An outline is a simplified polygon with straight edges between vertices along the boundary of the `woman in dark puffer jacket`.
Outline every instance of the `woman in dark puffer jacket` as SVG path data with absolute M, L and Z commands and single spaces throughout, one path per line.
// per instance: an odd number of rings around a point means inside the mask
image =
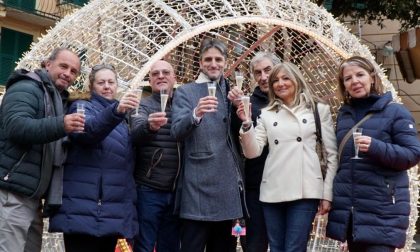
M 355 154 L 352 136 L 346 141 L 342 152 L 338 170 L 334 181 L 332 210 L 330 211 L 327 229 L 327 236 L 340 241 L 347 241 L 350 252 L 392 252 L 397 248 L 402 248 L 405 244 L 410 212 L 409 181 L 406 170 L 420 162 L 420 144 L 417 138 L 417 132 L 414 120 L 407 109 L 403 105 L 393 102 L 391 92 L 384 93 L 382 83 L 372 63 L 366 59 L 358 56 L 354 56 L 342 62 L 339 69 L 339 92 L 345 102 L 339 111 L 337 121 L 337 141 L 339 146 L 347 132 L 352 131 L 352 127 L 370 113 L 374 114 L 359 126 L 363 129 L 362 136 L 356 138 L 361 159 L 352 159 Z
M 64 168 L 63 201 L 57 213 L 50 218 L 50 232 L 63 232 L 66 252 L 101 251 L 99 252 L 114 251 L 118 238 L 133 238 L 138 231 L 135 205 L 136 195 L 135 184 L 133 175 L 134 159 L 128 126 L 125 120 L 126 112 L 138 105 L 139 100 L 137 96 L 131 93 L 126 93 L 119 102 L 115 99 L 117 88 L 117 75 L 112 65 L 102 64 L 93 67 L 89 78 L 90 83 L 91 97 L 89 101 L 80 100 L 73 103 L 70 108 L 69 113 L 75 112 L 78 104 L 84 104 L 85 110 L 85 123 L 84 132 L 71 134 L 68 155 Z

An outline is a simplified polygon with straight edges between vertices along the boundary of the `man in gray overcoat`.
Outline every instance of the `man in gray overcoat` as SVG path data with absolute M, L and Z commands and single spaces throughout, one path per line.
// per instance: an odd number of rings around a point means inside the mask
M 243 203 L 244 187 L 241 169 L 242 161 L 232 138 L 231 129 L 231 103 L 227 98 L 229 83 L 223 76 L 227 58 L 227 46 L 217 39 L 206 39 L 201 43 L 200 54 L 200 74 L 194 82 L 183 85 L 175 92 L 173 104 L 173 121 L 170 133 L 183 143 L 184 151 L 182 159 L 183 165 L 178 185 L 178 201 L 179 213 L 182 220 L 181 235 L 181 252 L 198 252 L 206 250 L 206 252 L 218 252 L 229 251 L 231 235 L 232 220 L 244 216 Z M 216 83 L 216 96 L 211 96 L 208 92 L 208 85 L 211 81 Z

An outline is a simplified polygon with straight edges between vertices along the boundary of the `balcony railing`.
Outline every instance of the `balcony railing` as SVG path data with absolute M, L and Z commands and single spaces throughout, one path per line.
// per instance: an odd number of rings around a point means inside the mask
M 0 4 L 7 8 L 12 8 L 39 16 L 55 20 L 59 20 L 69 13 L 73 12 L 74 10 L 79 8 L 88 2 L 90 0 L 0 0 Z

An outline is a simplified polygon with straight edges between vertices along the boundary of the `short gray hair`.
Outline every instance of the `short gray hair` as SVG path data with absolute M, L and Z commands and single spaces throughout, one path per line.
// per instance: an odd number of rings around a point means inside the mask
M 281 61 L 274 53 L 268 52 L 257 52 L 250 62 L 250 73 L 253 74 L 255 65 L 264 59 L 268 59 L 273 63 L 273 67 L 274 66 L 278 64 L 282 62 Z
M 225 44 L 220 40 L 212 38 L 206 38 L 201 42 L 200 49 L 200 59 L 201 59 L 204 53 L 208 50 L 212 48 L 214 48 L 220 51 L 220 53 L 225 57 L 223 58 L 227 59 L 227 48 Z

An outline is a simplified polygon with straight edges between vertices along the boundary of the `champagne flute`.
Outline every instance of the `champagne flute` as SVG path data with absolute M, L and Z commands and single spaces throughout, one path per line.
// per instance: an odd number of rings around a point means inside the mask
M 244 112 L 246 120 L 245 122 L 249 122 L 250 120 L 249 112 L 250 104 L 250 97 L 246 95 L 245 95 L 241 97 L 241 100 L 243 104 L 244 108 Z
M 135 88 L 131 90 L 138 98 L 139 99 L 139 103 L 140 103 L 142 96 L 142 94 L 143 90 L 141 86 L 139 86 L 135 87 Z M 134 117 L 138 117 L 139 115 L 139 105 L 137 105 L 135 109 L 135 113 L 131 116 Z
M 76 109 L 76 113 L 81 115 L 85 116 L 85 108 L 83 103 L 77 103 Z M 84 131 L 79 131 L 81 132 L 77 132 L 80 133 L 84 133 Z
M 165 110 L 168 99 L 169 96 L 167 88 L 164 88 L 164 87 L 160 89 L 160 94 L 161 108 L 161 112 L 165 112 Z
M 208 90 L 209 96 L 210 96 L 216 97 L 216 82 L 214 81 L 212 82 L 210 82 L 206 85 L 208 85 Z
M 354 128 L 353 131 L 353 136 L 355 152 L 355 156 L 351 158 L 354 159 L 363 159 L 358 156 L 359 152 L 359 144 L 356 143 L 356 139 L 361 136 L 362 136 L 362 133 L 363 129 L 361 128 Z
M 243 83 L 244 79 L 244 77 L 242 73 L 243 72 L 237 71 L 235 73 L 235 78 L 237 87 L 241 90 L 242 90 Z

